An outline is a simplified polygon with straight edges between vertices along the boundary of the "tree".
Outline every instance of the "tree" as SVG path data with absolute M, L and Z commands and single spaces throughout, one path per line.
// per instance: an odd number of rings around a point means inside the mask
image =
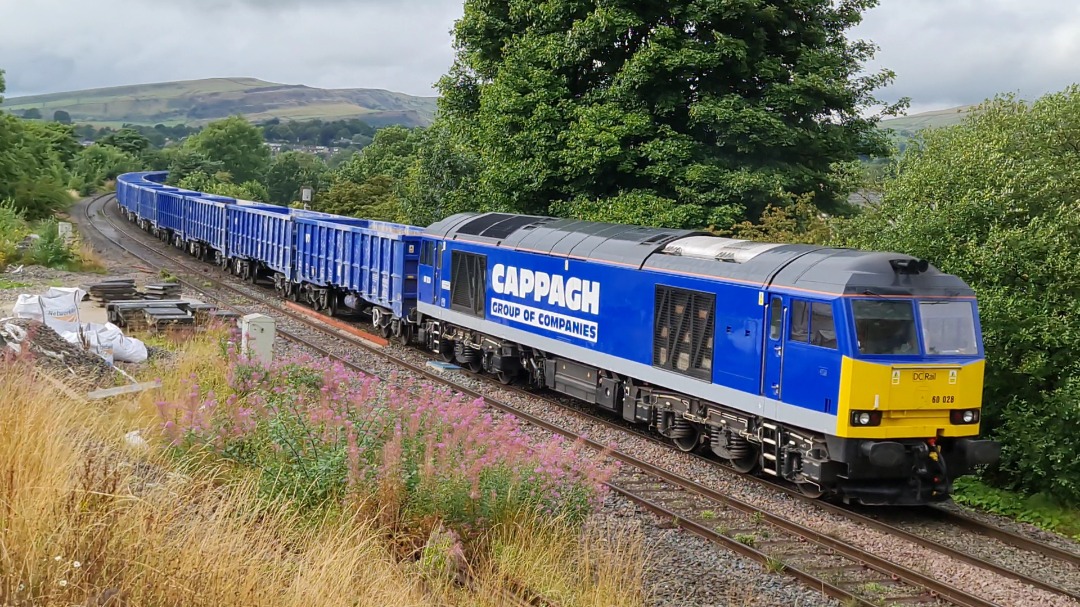
M 895 177 L 886 180 L 880 205 L 840 225 L 840 244 L 879 250 L 893 250 L 918 256 L 966 280 L 977 292 L 987 361 L 982 429 L 1002 442 L 1002 459 L 987 478 L 1006 487 L 1030 493 L 1044 492 L 1062 500 L 1080 504 L 1080 409 L 1076 405 L 1080 397 L 1080 294 L 1080 220 L 1080 87 L 1074 86 L 1062 92 L 1048 95 L 1029 105 L 1009 95 L 989 101 L 968 116 L 962 125 L 923 132 L 920 142 L 913 142 L 897 165 Z
M 414 225 L 427 225 L 458 212 L 480 210 L 477 180 L 479 172 L 478 160 L 467 145 L 463 144 L 446 123 L 438 121 L 425 131 L 423 140 L 417 146 L 415 159 L 410 165 L 398 188 L 402 201 L 404 220 Z
M 0 113 L 0 171 L 0 200 L 11 200 L 14 208 L 29 220 L 42 219 L 71 202 L 66 186 L 68 177 L 66 168 L 54 146 L 57 142 L 51 141 L 45 137 L 49 132 L 40 125 L 22 120 L 8 114 Z
M 72 120 L 70 115 L 67 111 L 63 110 L 57 110 L 54 112 L 53 119 L 54 121 L 63 124 L 71 124 Z
M 212 162 L 218 162 L 232 177 L 232 182 L 239 183 L 263 179 L 270 160 L 270 151 L 266 144 L 260 129 L 239 116 L 234 116 L 226 119 L 210 123 L 203 131 L 188 138 L 184 144 L 185 148 L 203 155 Z
M 42 119 L 42 115 L 40 110 L 36 108 L 31 108 L 23 111 L 22 116 L 24 119 L 31 120 L 38 120 Z
M 4 71 L 0 69 L 0 104 L 4 103 L 3 102 L 3 94 L 6 90 L 6 82 L 4 76 Z
M 177 184 L 181 188 L 251 201 L 267 201 L 268 195 L 265 187 L 260 183 L 253 181 L 249 181 L 239 184 L 232 183 L 229 173 L 219 173 L 215 175 L 210 175 L 201 171 L 197 171 L 188 175 Z
M 340 166 L 337 171 L 337 177 L 356 183 L 362 183 L 375 176 L 384 175 L 396 180 L 402 178 L 415 158 L 418 149 L 424 138 L 424 131 L 420 129 L 413 129 L 397 126 L 380 129 L 376 134 L 372 143 Z
M 887 151 L 884 136 L 874 128 L 879 116 L 864 117 L 864 111 L 877 103 L 871 93 L 893 78 L 888 70 L 862 76 L 864 63 L 873 56 L 874 46 L 844 36 L 877 0 L 721 3 L 713 0 L 610 2 L 587 0 L 553 0 L 540 7 L 515 0 L 466 0 L 464 16 L 455 26 L 457 57 L 451 71 L 439 81 L 441 117 L 457 130 L 479 160 L 483 205 L 525 213 L 557 213 L 690 226 L 727 222 L 742 215 L 755 219 L 768 204 L 782 201 L 784 193 L 815 193 L 815 203 L 827 210 L 841 207 L 844 197 L 832 175 L 833 164 Z
M 83 195 L 89 195 L 107 180 L 114 180 L 123 173 L 141 170 L 143 166 L 138 158 L 113 146 L 104 145 L 99 143 L 83 148 L 75 160 L 72 172 L 72 186 Z
M 310 186 L 319 192 L 326 177 L 328 170 L 325 163 L 316 156 L 302 152 L 290 151 L 281 154 L 273 159 L 267 172 L 266 185 L 269 195 L 268 201 L 276 204 L 287 205 L 299 199 L 301 187 Z
M 45 147 L 37 150 L 35 154 L 50 153 L 66 167 L 69 168 L 79 152 L 83 149 L 78 140 L 72 126 L 53 122 L 46 123 L 42 122 L 28 122 L 24 124 L 28 132 L 32 134 L 32 141 Z
M 129 154 L 133 156 L 139 156 L 149 148 L 151 144 L 150 140 L 134 128 L 127 127 L 101 138 L 98 142 L 99 144 L 116 148 L 121 151 Z
M 324 212 L 369 219 L 397 222 L 403 221 L 398 199 L 394 192 L 393 182 L 389 176 L 378 175 L 360 184 L 349 181 L 338 181 L 331 186 L 327 193 L 320 197 L 318 209 Z
M 224 170 L 223 162 L 211 160 L 206 154 L 192 149 L 186 146 L 167 148 L 161 152 L 160 162 L 166 166 L 169 173 L 167 182 L 172 185 L 178 184 L 187 176 L 194 173 L 202 173 L 208 175 L 214 175 Z

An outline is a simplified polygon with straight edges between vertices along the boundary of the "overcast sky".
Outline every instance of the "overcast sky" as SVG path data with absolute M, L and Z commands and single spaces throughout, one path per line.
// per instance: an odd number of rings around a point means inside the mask
M 416 95 L 433 95 L 432 84 L 452 62 L 450 28 L 463 9 L 460 0 L 37 0 L 0 0 L 0 69 L 7 71 L 8 96 L 148 82 L 244 75 L 270 81 L 324 87 L 384 88 Z M 1080 80 L 1080 2 L 1070 0 L 883 0 L 852 35 L 875 41 L 882 49 L 872 67 L 885 66 L 897 72 L 896 83 L 880 95 L 888 101 L 906 95 L 912 98 L 912 112 L 977 102 L 1000 91 L 1015 91 L 1028 99 Z

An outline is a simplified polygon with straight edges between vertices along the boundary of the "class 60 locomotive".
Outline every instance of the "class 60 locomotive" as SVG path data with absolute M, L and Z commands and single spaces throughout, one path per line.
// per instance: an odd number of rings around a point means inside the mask
M 369 313 L 375 328 L 477 372 L 491 373 L 501 381 L 554 390 L 585 401 L 630 423 L 648 426 L 685 451 L 711 452 L 742 473 L 754 473 L 794 483 L 805 493 L 867 504 L 915 505 L 947 500 L 955 478 L 998 459 L 999 444 L 979 438 L 984 358 L 975 292 L 958 277 L 940 272 L 925 261 L 902 254 L 736 240 L 695 231 L 641 227 L 498 213 L 462 213 L 423 228 L 234 202 L 188 192 L 163 192 L 161 173 L 121 176 L 117 202 L 133 221 L 184 248 L 254 280 L 271 281 L 283 295 L 331 313 L 352 309 Z

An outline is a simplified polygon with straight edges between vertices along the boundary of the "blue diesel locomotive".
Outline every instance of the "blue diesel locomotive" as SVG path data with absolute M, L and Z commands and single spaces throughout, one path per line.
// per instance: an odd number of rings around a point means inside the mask
M 548 388 L 582 399 L 629 422 L 650 426 L 683 450 L 707 449 L 745 473 L 756 471 L 796 483 L 807 495 L 830 495 L 867 504 L 922 504 L 947 499 L 953 479 L 998 458 L 998 444 L 978 439 L 984 360 L 974 292 L 961 280 L 907 255 L 725 239 L 705 233 L 496 213 L 453 215 L 425 229 L 279 208 L 275 225 L 233 222 L 224 251 L 202 240 L 177 243 L 251 278 L 272 280 L 282 294 L 330 312 L 363 308 L 380 334 L 419 344 L 443 358 L 512 382 Z M 139 212 L 157 209 L 144 198 L 177 195 L 152 182 L 164 180 L 161 174 L 123 176 L 118 203 L 151 231 L 170 230 Z M 253 212 L 239 204 L 205 201 L 227 206 L 227 215 Z M 243 237 L 263 246 L 231 249 Z

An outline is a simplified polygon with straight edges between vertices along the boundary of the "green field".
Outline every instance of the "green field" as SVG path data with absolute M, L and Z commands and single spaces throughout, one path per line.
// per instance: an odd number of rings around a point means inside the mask
M 910 135 L 926 128 L 936 128 L 954 125 L 960 123 L 971 109 L 976 106 L 967 105 L 910 115 L 881 121 L 880 128 L 891 129 L 901 134 L 905 132 Z
M 210 79 L 126 86 L 33 96 L 7 98 L 0 108 L 6 111 L 17 111 L 38 108 L 48 120 L 56 110 L 66 110 L 75 122 L 101 124 L 179 124 L 199 125 L 239 113 L 255 121 L 276 118 L 287 120 L 325 119 L 330 120 L 360 118 L 373 125 L 395 124 L 421 126 L 429 124 L 435 113 L 435 98 L 413 96 L 377 89 L 321 89 L 298 85 L 286 85 L 249 78 L 216 78 Z

